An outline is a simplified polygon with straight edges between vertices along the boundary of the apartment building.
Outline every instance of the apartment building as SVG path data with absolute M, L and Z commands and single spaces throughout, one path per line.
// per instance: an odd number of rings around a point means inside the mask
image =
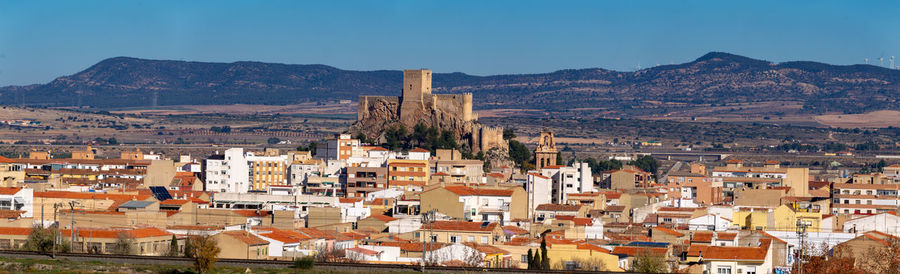
M 347 167 L 347 178 L 346 191 L 347 197 L 366 197 L 368 193 L 383 190 L 388 187 L 388 181 L 387 177 L 388 171 L 388 167 Z
M 857 214 L 874 214 L 898 210 L 900 207 L 900 184 L 872 184 L 860 183 L 862 184 L 835 183 L 832 187 L 832 213 Z

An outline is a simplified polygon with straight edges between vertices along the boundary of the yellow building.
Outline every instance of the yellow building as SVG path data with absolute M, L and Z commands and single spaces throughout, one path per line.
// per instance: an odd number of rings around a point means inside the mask
M 423 226 L 427 231 L 419 234 L 420 239 L 430 242 L 454 244 L 452 243 L 465 243 L 469 242 L 481 244 L 494 245 L 500 244 L 505 241 L 505 235 L 501 226 L 497 223 L 466 222 L 462 221 L 436 221 Z
M 429 180 L 429 174 L 428 161 L 426 160 L 389 159 L 387 164 L 388 166 L 388 187 L 406 190 L 411 190 L 410 187 L 416 187 L 421 188 L 425 186 Z
M 782 205 L 774 210 L 774 217 L 775 225 L 774 230 L 787 231 L 796 231 L 798 222 L 805 224 L 807 232 L 820 232 L 822 220 L 822 213 L 818 212 L 810 212 L 799 210 L 793 205 Z
M 227 231 L 216 234 L 213 238 L 221 250 L 218 258 L 237 259 L 268 259 L 268 248 L 269 242 L 248 232 L 240 230 Z
M 573 266 L 581 270 L 596 271 L 607 271 L 622 272 L 623 270 L 618 267 L 618 256 L 610 254 L 608 250 L 594 245 L 574 242 L 570 240 L 560 240 L 547 238 L 547 251 L 551 268 L 557 270 L 563 270 Z
M 251 182 L 252 190 L 261 191 L 267 190 L 270 185 L 285 185 L 287 176 L 287 167 L 286 160 L 281 157 L 275 156 L 253 156 L 247 158 L 251 165 L 251 174 L 250 178 Z
M 774 219 L 771 219 L 772 215 L 768 208 L 742 208 L 733 212 L 733 225 L 738 226 L 742 229 L 759 230 L 765 230 L 774 225 Z

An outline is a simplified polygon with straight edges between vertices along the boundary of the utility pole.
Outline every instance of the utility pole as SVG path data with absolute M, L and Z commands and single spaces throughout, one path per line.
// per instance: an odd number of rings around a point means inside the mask
M 797 233 L 800 240 L 800 244 L 798 258 L 798 273 L 803 274 L 803 268 L 802 268 L 804 249 L 804 240 L 806 233 L 807 224 L 798 219 L 796 223 Z
M 75 201 L 71 201 L 70 200 L 69 205 L 71 209 L 71 217 L 70 238 L 70 248 L 74 248 L 75 246 L 75 228 L 74 223 L 75 209 L 75 205 L 79 204 L 79 202 Z
M 54 211 L 53 215 L 54 221 L 51 227 L 55 225 L 56 227 L 56 231 L 52 231 L 53 235 L 52 247 L 51 254 L 51 258 L 55 258 L 56 248 L 57 241 L 59 240 L 58 235 L 59 231 L 59 227 L 57 223 L 57 216 L 58 208 L 62 206 L 64 204 L 60 203 L 56 203 L 52 206 L 54 207 Z
M 422 246 L 422 254 L 421 271 L 424 272 L 426 263 L 425 261 L 427 257 L 426 255 L 426 251 L 432 250 L 433 245 L 433 241 L 430 243 L 427 242 L 431 237 L 430 229 L 426 229 L 434 222 L 437 210 L 433 209 L 426 212 L 422 212 L 422 229 L 423 233 Z

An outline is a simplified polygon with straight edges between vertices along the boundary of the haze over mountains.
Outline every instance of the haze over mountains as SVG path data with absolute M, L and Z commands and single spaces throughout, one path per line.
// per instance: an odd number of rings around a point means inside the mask
M 433 86 L 435 93 L 474 93 L 476 109 L 527 109 L 556 112 L 578 111 L 611 113 L 615 115 L 662 115 L 679 110 L 731 105 L 759 104 L 763 102 L 802 105 L 792 111 L 811 114 L 830 112 L 858 113 L 884 109 L 900 109 L 900 71 L 869 65 L 838 66 L 812 62 L 796 62 L 774 63 L 726 53 L 711 52 L 689 63 L 659 66 L 632 72 L 624 72 L 601 69 L 573 69 L 541 74 L 474 76 L 461 73 L 435 73 Z M 323 65 L 292 65 L 254 62 L 214 63 L 156 60 L 117 57 L 104 60 L 74 75 L 60 77 L 46 84 L 0 87 L 0 104 L 43 106 L 90 106 L 99 108 L 165 105 L 274 104 L 278 105 L 341 99 L 355 100 L 359 95 L 400 95 L 402 71 L 349 71 Z M 785 109 L 771 109 L 773 113 L 784 113 Z

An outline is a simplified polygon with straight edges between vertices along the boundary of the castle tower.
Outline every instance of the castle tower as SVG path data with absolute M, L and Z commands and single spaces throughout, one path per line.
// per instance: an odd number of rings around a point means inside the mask
M 472 104 L 473 98 L 472 93 L 466 93 L 464 94 L 463 95 L 463 120 L 465 121 L 469 121 L 478 120 L 473 117 L 472 108 Z
M 432 78 L 432 71 L 425 69 L 419 70 L 404 70 L 403 89 L 401 100 L 400 115 L 400 119 L 405 124 L 416 124 L 421 117 L 424 117 L 425 104 L 424 104 L 426 96 L 431 94 Z
M 557 151 L 554 140 L 553 133 L 546 129 L 540 133 L 540 137 L 538 141 L 538 145 L 534 153 L 535 163 L 535 167 L 539 170 L 547 166 L 552 166 L 557 165 L 556 160 L 558 151 Z

